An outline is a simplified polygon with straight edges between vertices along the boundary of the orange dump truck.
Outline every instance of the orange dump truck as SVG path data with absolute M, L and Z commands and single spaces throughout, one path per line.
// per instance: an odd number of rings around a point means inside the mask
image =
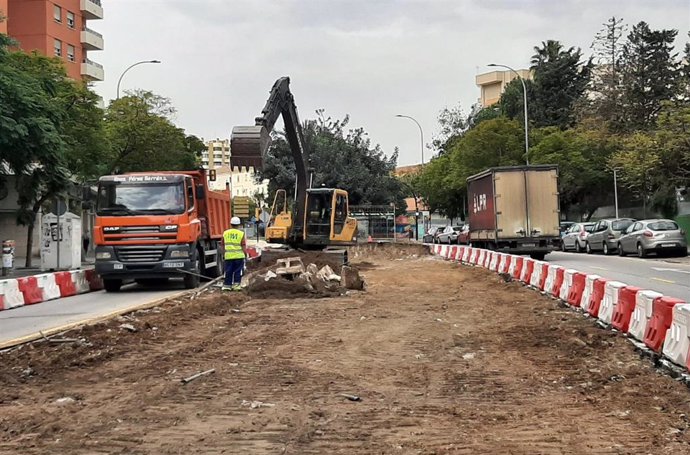
M 223 273 L 222 232 L 228 228 L 231 215 L 231 198 L 229 192 L 210 191 L 206 171 L 202 169 L 193 171 L 153 172 L 104 176 L 99 179 L 94 239 L 96 258 L 96 271 L 103 279 L 106 291 L 117 292 L 125 280 L 133 280 L 142 284 L 160 282 L 172 277 L 183 277 L 186 289 L 199 286 L 200 275 L 214 278 Z

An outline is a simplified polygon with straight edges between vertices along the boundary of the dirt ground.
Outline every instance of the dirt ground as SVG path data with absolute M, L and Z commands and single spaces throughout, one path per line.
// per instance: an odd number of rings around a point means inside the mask
M 368 290 L 328 299 L 257 299 L 238 294 L 221 296 L 215 290 L 192 301 L 177 301 L 118 320 L 64 334 L 84 341 L 60 344 L 37 343 L 0 354 L 0 454 L 186 454 L 190 453 L 227 454 L 674 454 L 690 453 L 690 392 L 686 386 L 657 371 L 649 360 L 639 356 L 625 337 L 599 328 L 590 320 L 516 283 L 506 283 L 491 272 L 453 264 L 412 251 L 398 258 L 399 250 L 385 249 L 379 252 L 360 250 L 351 256 L 367 279 Z M 183 386 L 180 379 L 211 368 L 216 370 Z M 132 324 L 134 333 L 120 325 Z

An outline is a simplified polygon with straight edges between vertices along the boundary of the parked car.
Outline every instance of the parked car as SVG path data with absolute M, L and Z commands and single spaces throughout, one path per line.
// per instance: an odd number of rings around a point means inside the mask
M 587 222 L 585 223 L 574 223 L 565 233 L 562 238 L 561 247 L 562 251 L 568 251 L 573 250 L 576 252 L 580 253 L 585 251 L 587 237 L 594 227 L 596 223 L 592 222 Z
M 601 251 L 606 255 L 612 254 L 618 248 L 618 240 L 623 232 L 631 226 L 636 220 L 628 218 L 620 218 L 616 219 L 606 219 L 598 221 L 591 232 L 587 235 L 585 249 L 590 254 L 597 251 Z
M 457 243 L 458 236 L 463 228 L 462 224 L 457 226 L 446 226 L 442 232 L 438 234 L 437 239 L 438 243 L 445 243 L 450 244 Z
M 459 244 L 469 245 L 470 243 L 470 228 L 469 224 L 465 224 L 462 226 L 462 230 L 458 233 L 457 242 Z
M 653 252 L 657 254 L 666 252 L 673 253 L 683 256 L 687 256 L 687 250 L 688 246 L 684 231 L 680 228 L 676 222 L 666 219 L 654 219 L 639 221 L 632 224 L 620 238 L 618 242 L 618 249 L 619 255 L 623 256 L 630 253 L 635 253 L 642 258 Z
M 436 243 L 436 238 L 440 230 L 438 227 L 430 227 L 426 233 L 423 237 L 423 243 Z
M 561 221 L 559 225 L 561 237 L 563 238 L 564 236 L 570 229 L 576 223 L 571 221 Z

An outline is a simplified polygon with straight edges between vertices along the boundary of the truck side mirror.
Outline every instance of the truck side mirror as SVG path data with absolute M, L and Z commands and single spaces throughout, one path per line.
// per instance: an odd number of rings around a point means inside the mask
M 196 187 L 196 198 L 197 200 L 201 200 L 205 199 L 205 189 L 204 185 L 200 184 L 199 183 Z

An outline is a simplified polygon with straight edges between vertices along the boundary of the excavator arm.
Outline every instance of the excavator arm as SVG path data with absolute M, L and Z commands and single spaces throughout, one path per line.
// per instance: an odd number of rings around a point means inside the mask
M 231 136 L 231 167 L 252 167 L 258 170 L 263 169 L 264 161 L 271 142 L 270 134 L 273 129 L 278 117 L 282 115 L 287 139 L 291 150 L 296 171 L 296 207 L 294 219 L 295 225 L 295 232 L 300 232 L 304 217 L 308 180 L 306 164 L 308 162 L 302 130 L 293 96 L 289 89 L 290 77 L 282 77 L 275 82 L 270 92 L 269 98 L 261 112 L 261 116 L 255 118 L 255 126 L 238 126 L 233 128 Z

